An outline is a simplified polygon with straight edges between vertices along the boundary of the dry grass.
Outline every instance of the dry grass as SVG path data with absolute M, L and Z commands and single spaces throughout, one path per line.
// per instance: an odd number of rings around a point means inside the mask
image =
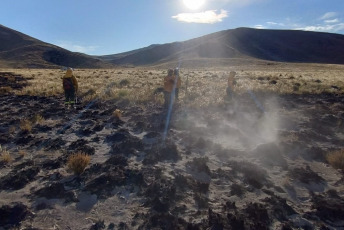
M 120 119 L 122 115 L 122 111 L 118 109 L 117 109 L 113 112 L 113 116 L 118 119 Z
M 277 64 L 271 65 L 231 66 L 213 69 L 181 69 L 180 74 L 182 82 L 182 86 L 180 90 L 180 103 L 198 107 L 202 107 L 222 103 L 227 83 L 228 73 L 233 70 L 237 72 L 236 80 L 237 82 L 236 93 L 240 95 L 250 90 L 254 92 L 268 92 L 280 94 L 309 94 L 330 93 L 339 94 L 344 93 L 344 65 L 298 64 Z M 140 104 L 148 102 L 163 103 L 163 98 L 162 94 L 154 94 L 154 90 L 163 86 L 163 79 L 166 74 L 166 69 L 121 68 L 119 69 L 78 69 L 74 71 L 79 83 L 79 95 L 84 95 L 83 101 L 87 102 L 99 98 L 102 100 L 120 99 L 127 99 L 131 102 Z M 14 70 L 7 70 L 23 76 L 28 79 L 29 85 L 22 89 L 18 94 L 29 95 L 52 96 L 63 94 L 61 78 L 65 72 L 57 69 L 50 70 L 34 69 L 16 69 Z M 186 90 L 186 82 L 188 78 L 187 93 Z
M 18 152 L 20 157 L 22 158 L 26 156 L 26 152 L 24 150 L 20 149 Z
M 20 122 L 20 129 L 23 131 L 31 132 L 32 128 L 32 122 L 28 119 L 22 119 Z
M 5 87 L 0 87 L 0 95 L 4 95 L 9 93 L 13 91 L 11 87 L 7 86 L 3 86 Z
M 40 115 L 39 114 L 35 114 L 31 119 L 31 122 L 34 124 L 43 124 L 45 119 Z
M 74 174 L 79 175 L 84 172 L 85 168 L 89 165 L 90 161 L 90 156 L 84 153 L 80 152 L 73 154 L 68 158 L 67 165 L 68 169 L 70 169 Z
M 1 149 L 1 154 L 0 161 L 4 163 L 4 164 L 8 164 L 13 161 L 13 159 L 9 152 L 10 151 L 4 150 L 6 149 Z
M 344 171 L 344 149 L 336 151 L 329 153 L 326 157 L 326 158 L 330 165 L 331 165 L 335 168 L 340 169 Z

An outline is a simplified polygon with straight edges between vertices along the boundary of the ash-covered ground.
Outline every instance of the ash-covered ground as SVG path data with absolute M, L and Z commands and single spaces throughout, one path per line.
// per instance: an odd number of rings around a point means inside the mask
M 48 97 L 8 95 L 0 95 L 0 145 L 14 157 L 12 163 L 0 165 L 0 229 L 193 229 L 344 229 L 344 177 L 342 172 L 333 168 L 326 162 L 326 153 L 344 148 L 344 96 L 327 94 L 313 95 L 299 95 L 245 94 L 235 98 L 229 105 L 195 109 L 184 105 L 175 105 L 167 135 L 164 135 L 167 112 L 159 105 L 152 103 L 144 105 L 133 105 L 124 100 L 103 101 L 97 100 L 79 105 L 77 109 L 65 109 L 62 97 Z M 66 162 L 69 156 L 79 150 L 91 156 L 91 163 L 79 177 L 67 170 Z M 44 118 L 41 123 L 33 125 L 32 131 L 21 130 L 20 120 L 32 118 L 38 114 Z M 124 111 L 121 119 L 117 119 L 112 113 L 117 109 Z

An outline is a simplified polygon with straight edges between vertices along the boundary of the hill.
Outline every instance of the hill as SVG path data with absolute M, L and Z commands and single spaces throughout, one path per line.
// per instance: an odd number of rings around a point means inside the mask
M 186 41 L 159 45 L 155 45 L 125 53 L 114 55 L 103 56 L 99 57 L 112 63 L 121 65 L 125 64 L 140 65 L 159 65 L 173 62 L 177 64 L 179 60 L 183 60 L 183 64 L 196 65 L 206 62 L 213 63 L 242 62 L 263 60 L 268 61 L 304 63 L 344 64 L 344 35 L 319 32 L 315 32 L 291 30 L 268 30 L 245 28 L 239 28 L 237 29 L 227 30 L 218 32 Z
M 4 26 L 0 25 L 0 67 L 7 68 L 57 68 L 61 66 L 67 66 L 75 68 L 98 68 L 111 67 L 112 65 L 94 57 L 85 54 L 72 52 L 54 45 L 46 43 L 19 32 L 11 29 Z
M 0 25 L 0 67 L 23 68 L 57 68 L 63 66 L 68 66 L 76 68 L 110 68 L 116 65 L 149 66 L 158 66 L 163 67 L 181 65 L 185 67 L 223 66 L 232 65 L 255 64 L 268 61 L 300 63 L 344 64 L 344 35 L 328 33 L 291 30 L 268 30 L 245 28 L 240 28 L 222 31 L 185 41 L 162 44 L 156 44 L 123 53 L 99 56 L 93 56 L 69 51 L 60 47 L 46 43 L 14 30 Z

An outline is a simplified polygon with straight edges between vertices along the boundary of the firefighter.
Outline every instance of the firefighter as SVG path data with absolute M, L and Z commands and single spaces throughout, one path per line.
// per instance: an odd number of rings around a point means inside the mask
M 71 107 L 75 107 L 76 99 L 76 94 L 78 90 L 78 83 L 75 76 L 74 76 L 72 68 L 68 68 L 65 74 L 62 78 L 63 84 L 63 88 L 65 95 L 65 105 L 67 108 L 69 104 Z

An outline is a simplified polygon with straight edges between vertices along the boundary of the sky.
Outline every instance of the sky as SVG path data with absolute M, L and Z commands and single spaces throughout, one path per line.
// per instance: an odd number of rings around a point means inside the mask
M 246 27 L 261 29 L 292 29 L 335 33 L 344 35 L 344 0 L 1 0 L 0 13 L 0 24 L 45 42 L 50 43 L 75 52 L 80 52 L 92 55 L 101 55 L 116 54 L 141 48 L 154 44 L 162 44 L 187 40 L 224 30 Z

